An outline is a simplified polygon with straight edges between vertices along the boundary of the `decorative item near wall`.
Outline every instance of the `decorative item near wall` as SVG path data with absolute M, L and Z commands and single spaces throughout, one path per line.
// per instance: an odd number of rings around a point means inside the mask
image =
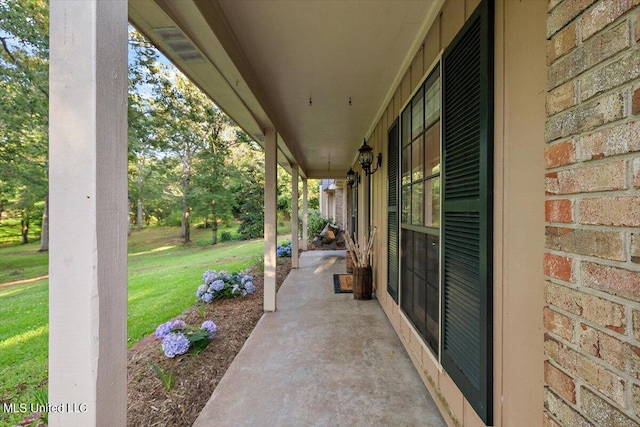
M 375 167 L 372 171 L 371 167 L 373 163 L 373 148 L 367 144 L 366 138 L 365 140 L 364 138 L 362 146 L 357 150 L 359 151 L 358 160 L 362 168 L 367 176 L 373 175 L 378 169 L 381 165 L 382 161 L 382 153 L 378 153 Z
M 352 168 L 351 167 L 347 173 L 347 184 L 348 184 L 350 188 L 355 188 L 359 185 L 360 181 L 360 175 L 352 170 Z
M 353 289 L 354 299 L 363 300 L 367 300 L 371 299 L 372 291 L 372 269 L 370 263 L 370 257 L 376 232 L 376 227 L 372 227 L 368 240 L 366 237 L 362 248 L 358 243 L 356 237 L 353 241 L 348 232 L 345 235 L 347 247 L 353 258 Z

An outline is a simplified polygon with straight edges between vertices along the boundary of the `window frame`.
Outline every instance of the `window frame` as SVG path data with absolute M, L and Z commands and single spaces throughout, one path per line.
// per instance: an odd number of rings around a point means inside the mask
M 398 281 L 397 302 L 400 313 L 421 339 L 424 345 L 429 351 L 427 352 L 439 369 L 442 370 L 441 360 L 442 344 L 442 251 L 439 247 L 438 260 L 438 341 L 437 352 L 430 346 L 426 337 L 422 334 L 402 307 L 402 265 L 403 230 L 407 230 L 437 237 L 440 247 L 441 243 L 442 189 L 442 61 L 443 50 L 441 50 L 424 74 L 421 80 L 407 100 L 401 107 L 397 119 L 399 123 L 398 158 L 398 174 L 397 178 L 398 192 L 398 248 Z M 427 175 L 416 181 L 423 183 L 423 198 L 422 202 L 423 216 L 425 211 L 424 188 L 424 183 L 428 182 L 437 177 L 440 181 L 439 190 L 439 197 L 440 201 L 438 211 L 440 219 L 437 227 L 411 224 L 403 222 L 403 188 L 412 186 L 414 181 L 410 180 L 410 184 L 403 184 L 403 176 L 404 148 L 411 147 L 414 141 L 424 137 L 433 126 L 438 126 L 440 165 L 439 173 Z M 438 67 L 438 92 L 439 110 L 438 119 L 433 121 L 428 126 L 426 120 L 426 89 L 425 84 Z M 423 107 L 422 112 L 423 118 L 422 131 L 414 139 L 413 134 L 413 116 L 411 108 L 414 98 L 423 89 Z M 409 123 L 406 127 L 404 119 L 407 108 L 409 108 Z M 404 145 L 404 133 L 407 129 L 409 134 L 409 143 Z M 426 151 L 426 141 L 423 145 Z M 427 153 L 423 152 L 423 159 Z M 423 163 L 423 170 L 427 166 Z

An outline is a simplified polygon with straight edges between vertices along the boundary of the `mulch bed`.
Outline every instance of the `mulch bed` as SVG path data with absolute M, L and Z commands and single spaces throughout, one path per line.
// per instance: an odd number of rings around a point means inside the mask
M 213 320 L 219 328 L 216 337 L 203 351 L 196 355 L 189 354 L 170 359 L 163 355 L 159 341 L 152 334 L 130 348 L 128 356 L 128 405 L 127 426 L 170 426 L 174 427 L 191 426 L 205 405 L 224 374 L 263 314 L 263 273 L 254 267 L 250 274 L 254 277 L 255 293 L 243 298 L 227 299 L 189 308 L 180 317 L 189 324 L 198 326 L 205 320 Z M 158 377 L 150 367 L 154 364 L 165 372 L 172 371 L 175 379 L 173 390 L 167 391 Z M 291 268 L 291 258 L 279 258 L 276 278 L 278 290 Z

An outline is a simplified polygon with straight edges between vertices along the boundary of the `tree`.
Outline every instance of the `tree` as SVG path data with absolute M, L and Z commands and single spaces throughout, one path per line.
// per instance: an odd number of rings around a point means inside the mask
M 22 227 L 22 242 L 27 244 L 29 228 L 32 217 L 36 211 L 35 202 L 45 200 L 48 191 L 47 178 L 48 159 L 47 155 L 48 143 L 48 3 L 44 0 L 0 0 L 0 79 L 3 83 L 0 87 L 0 129 L 0 201 L 3 211 L 8 206 L 20 212 Z M 41 246 L 41 250 L 47 250 L 48 246 L 46 238 Z M 43 220 L 49 220 L 46 215 Z

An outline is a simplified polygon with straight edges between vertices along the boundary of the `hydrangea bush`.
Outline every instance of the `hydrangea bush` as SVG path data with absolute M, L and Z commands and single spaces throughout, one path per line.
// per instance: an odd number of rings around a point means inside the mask
M 292 255 L 292 244 L 290 241 L 280 245 L 278 245 L 276 250 L 277 252 L 277 256 L 280 257 L 291 257 Z
M 216 335 L 217 329 L 217 325 L 211 320 L 204 321 L 199 330 L 193 327 L 188 325 L 182 320 L 176 319 L 164 323 L 158 326 L 155 332 L 156 337 L 162 341 L 162 349 L 165 355 L 170 358 L 187 353 L 190 350 L 196 353 L 205 348 Z
M 199 286 L 196 293 L 196 297 L 205 303 L 208 303 L 216 299 L 225 298 L 234 298 L 240 296 L 244 297 L 255 292 L 255 287 L 253 283 L 253 277 L 244 272 L 231 274 L 224 271 L 217 272 L 214 270 L 207 270 L 203 275 L 204 284 Z

